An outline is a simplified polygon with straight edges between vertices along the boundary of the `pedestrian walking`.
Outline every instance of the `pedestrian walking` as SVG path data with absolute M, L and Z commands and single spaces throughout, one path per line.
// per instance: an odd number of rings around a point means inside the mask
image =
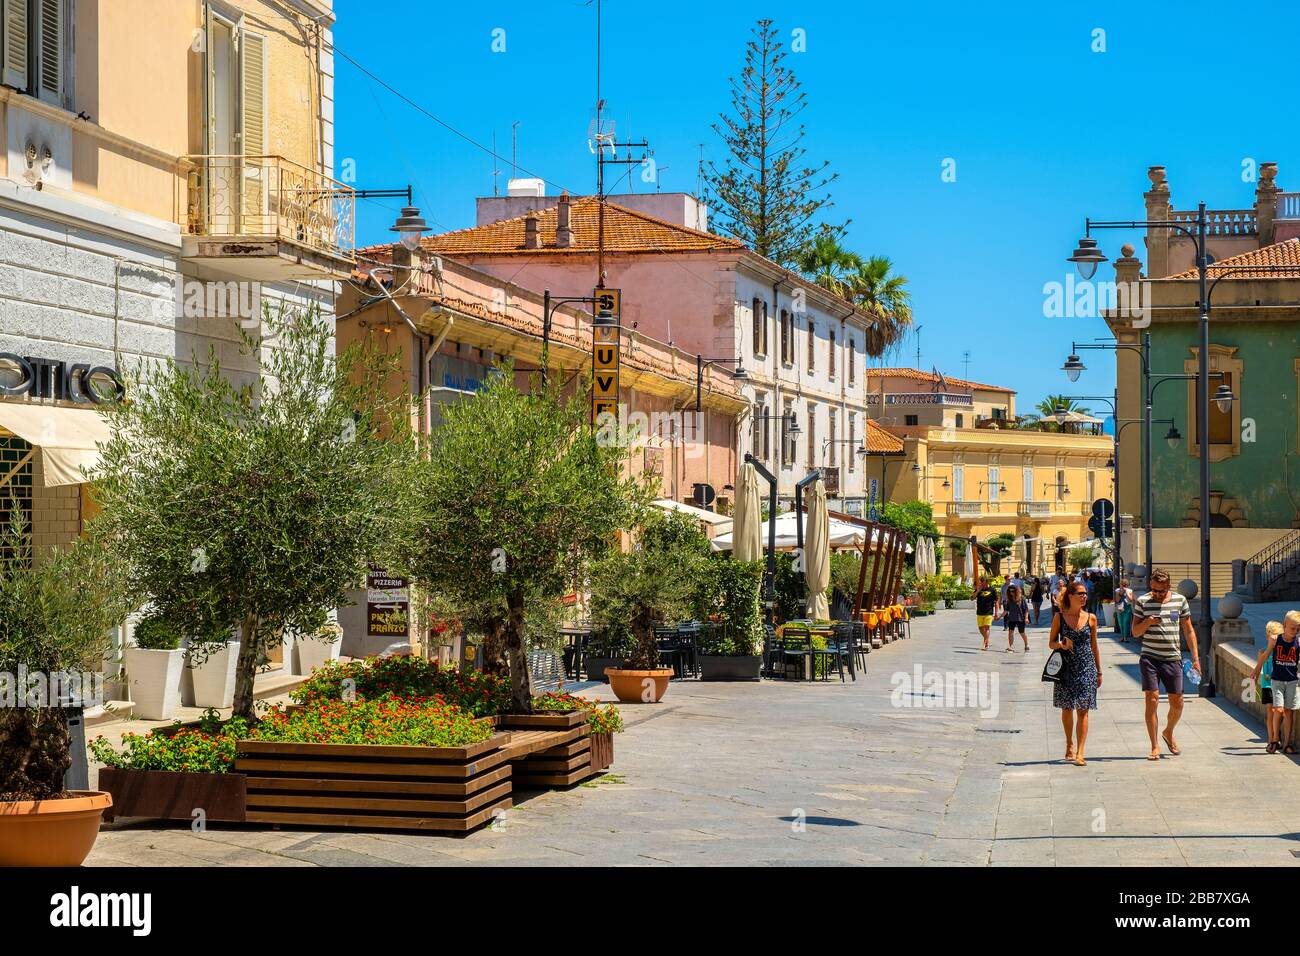
M 1163 569 L 1155 569 L 1150 575 L 1150 591 L 1134 600 L 1133 636 L 1142 639 L 1139 667 L 1145 700 L 1145 720 L 1151 745 L 1149 760 L 1158 760 L 1162 755 L 1157 741 L 1159 692 L 1162 686 L 1170 702 L 1166 726 L 1160 736 L 1173 756 L 1180 754 L 1173 732 L 1183 712 L 1183 671 L 1181 665 L 1180 632 L 1191 652 L 1190 668 L 1200 675 L 1196 633 L 1192 625 L 1189 603 L 1183 595 L 1171 590 L 1169 573 Z
M 1064 651 L 1067 661 L 1062 679 L 1054 684 L 1053 703 L 1060 710 L 1066 741 L 1065 761 L 1081 766 L 1086 765 L 1085 749 L 1091 710 L 1098 708 L 1097 693 L 1102 683 L 1100 657 L 1096 633 L 1096 618 L 1086 610 L 1087 591 L 1082 583 L 1074 582 L 1065 589 L 1059 611 L 1053 618 L 1049 635 L 1049 648 Z
M 977 626 L 983 639 L 983 649 L 988 650 L 991 629 L 997 609 L 999 597 L 998 591 L 991 586 L 986 578 L 981 578 L 978 582 L 977 589 L 975 593 Z
M 1014 636 L 1017 629 L 1024 644 L 1025 653 L 1029 652 L 1029 644 L 1026 633 L 1025 628 L 1029 613 L 1029 606 L 1020 587 L 1013 584 L 1009 588 L 1006 596 L 1002 603 L 1002 617 L 1005 627 L 1008 641 L 1007 652 L 1012 652 L 1014 648 Z
M 1121 638 L 1121 643 L 1128 643 L 1131 636 L 1131 627 L 1133 612 L 1133 593 L 1129 587 L 1128 579 L 1121 579 L 1119 585 L 1114 594 L 1116 622 Z
M 1272 668 L 1270 678 L 1271 690 L 1268 753 L 1296 754 L 1296 749 L 1293 743 L 1293 728 L 1296 710 L 1300 708 L 1300 617 L 1300 611 L 1291 610 L 1284 616 L 1281 634 L 1272 633 L 1270 621 L 1268 632 L 1268 643 L 1257 661 L 1253 676 L 1258 680 L 1266 659 L 1271 660 Z
M 1039 624 L 1042 605 L 1045 595 L 1045 590 L 1043 580 L 1034 576 L 1029 594 L 1029 599 L 1033 608 L 1033 623 L 1036 627 Z

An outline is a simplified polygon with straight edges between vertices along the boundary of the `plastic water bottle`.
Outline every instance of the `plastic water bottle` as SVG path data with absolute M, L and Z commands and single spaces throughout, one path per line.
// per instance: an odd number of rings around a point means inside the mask
M 1192 661 L 1190 657 L 1184 661 L 1183 672 L 1185 680 L 1189 684 L 1194 688 L 1199 687 L 1201 680 L 1201 675 L 1199 671 L 1192 668 Z

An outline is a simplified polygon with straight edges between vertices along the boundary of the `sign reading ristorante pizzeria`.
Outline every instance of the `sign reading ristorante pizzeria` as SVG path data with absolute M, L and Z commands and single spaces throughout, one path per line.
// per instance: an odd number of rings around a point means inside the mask
M 384 568 L 370 564 L 366 579 L 367 601 L 367 632 L 369 636 L 409 636 L 409 582 L 405 578 L 390 576 Z
M 0 396 L 67 401 L 83 404 L 102 404 L 121 400 L 125 394 L 125 383 L 114 369 L 103 366 L 93 366 L 88 363 L 69 363 L 58 360 L 0 352 Z

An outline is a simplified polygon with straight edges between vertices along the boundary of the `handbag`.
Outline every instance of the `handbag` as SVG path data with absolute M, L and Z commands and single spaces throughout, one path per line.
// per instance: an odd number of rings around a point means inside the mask
M 1061 649 L 1055 649 L 1049 655 L 1044 666 L 1041 679 L 1044 682 L 1058 683 L 1065 679 L 1068 673 L 1070 661 L 1067 652 Z

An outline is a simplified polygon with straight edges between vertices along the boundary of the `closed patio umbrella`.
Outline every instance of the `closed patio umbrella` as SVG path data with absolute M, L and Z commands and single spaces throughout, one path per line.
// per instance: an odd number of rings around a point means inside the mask
M 829 620 L 829 607 L 825 592 L 830 582 L 830 530 L 824 481 L 818 479 L 812 486 L 807 515 L 808 523 L 804 557 L 806 581 L 809 593 L 808 616 L 814 620 Z
M 968 543 L 965 556 L 963 577 L 966 584 L 973 586 L 975 582 L 974 548 Z
M 732 530 L 733 558 L 742 561 L 756 561 L 762 558 L 762 525 L 760 513 L 760 500 L 757 473 L 752 464 L 747 463 L 742 466 L 736 488 L 734 519 Z

